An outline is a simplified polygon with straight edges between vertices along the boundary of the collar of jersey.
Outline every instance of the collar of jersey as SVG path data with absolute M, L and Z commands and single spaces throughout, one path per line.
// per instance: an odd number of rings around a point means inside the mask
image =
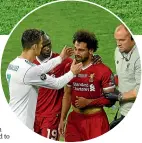
M 88 68 L 93 64 L 91 62 L 89 65 L 82 67 L 82 70 L 84 70 Z
M 36 65 L 35 64 L 24 58 L 18 56 L 17 58 L 23 60 L 27 63 L 31 65 L 32 66 Z

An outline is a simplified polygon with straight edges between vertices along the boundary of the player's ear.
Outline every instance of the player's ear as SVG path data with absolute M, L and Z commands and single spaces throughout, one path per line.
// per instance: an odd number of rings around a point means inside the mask
M 32 45 L 32 49 L 35 50 L 36 50 L 37 46 L 37 44 L 33 44 L 35 45 Z

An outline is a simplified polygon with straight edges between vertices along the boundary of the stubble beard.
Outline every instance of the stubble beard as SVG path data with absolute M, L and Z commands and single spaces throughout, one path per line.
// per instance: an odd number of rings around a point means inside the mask
M 77 63 L 81 63 L 79 62 L 86 63 L 84 62 L 88 61 L 89 57 L 90 56 L 82 58 L 81 56 L 78 60 L 77 56 L 75 56 L 75 59 Z

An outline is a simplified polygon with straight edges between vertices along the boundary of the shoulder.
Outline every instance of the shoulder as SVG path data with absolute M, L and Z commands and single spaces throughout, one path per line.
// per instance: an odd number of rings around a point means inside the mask
M 72 59 L 71 58 L 67 58 L 61 63 L 65 63 L 72 62 Z M 56 57 L 60 55 L 61 54 L 56 53 L 52 53 L 51 59 Z
M 139 52 L 137 47 L 136 45 L 133 53 L 133 55 L 135 59 L 136 60 L 140 58 Z
M 60 55 L 57 53 L 52 53 L 52 54 L 51 58 L 55 58 L 56 57 Z
M 92 64 L 93 68 L 97 69 L 95 68 L 99 69 L 110 70 L 110 69 L 107 65 L 103 63 L 100 63 L 98 64 L 93 65 Z
M 17 63 L 18 62 L 18 58 L 16 58 L 12 60 L 9 64 Z
M 65 67 L 64 71 L 67 72 L 69 71 L 71 66 L 72 60 L 71 58 L 67 58 L 65 62 Z
M 72 63 L 73 59 L 69 58 L 66 58 L 65 61 L 67 63 Z
M 17 58 L 15 59 L 11 62 L 9 64 L 7 70 L 16 71 L 19 73 L 24 73 L 25 72 L 30 68 L 36 64 L 34 64 L 25 59 Z
M 100 63 L 98 64 L 92 65 L 94 71 L 96 71 L 103 75 L 103 74 L 108 73 L 112 73 L 111 69 L 106 65 L 104 63 Z
M 115 58 L 119 56 L 120 54 L 121 56 L 121 54 L 118 47 L 116 47 L 115 51 L 114 55 L 115 53 Z
M 26 59 L 20 58 L 16 57 L 18 58 L 16 58 L 11 62 L 10 63 L 10 64 L 17 65 L 22 66 L 20 67 L 29 66 L 33 66 L 35 64 L 33 63 L 32 63 Z
M 65 68 L 70 68 L 71 64 L 73 60 L 70 58 L 66 58 L 61 64 L 65 66 Z

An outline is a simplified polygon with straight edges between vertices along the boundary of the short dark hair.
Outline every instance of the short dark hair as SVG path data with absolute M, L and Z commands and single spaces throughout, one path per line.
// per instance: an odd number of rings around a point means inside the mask
M 22 35 L 21 41 L 23 49 L 28 48 L 29 49 L 33 46 L 31 45 L 38 44 L 40 42 L 42 33 L 41 32 L 40 30 L 36 29 L 28 29 L 24 31 Z
M 73 43 L 74 45 L 75 41 L 79 42 L 83 42 L 87 43 L 87 48 L 90 49 L 88 50 L 93 49 L 94 52 L 96 52 L 98 48 L 98 40 L 96 38 L 95 34 L 86 30 L 80 30 L 76 32 L 73 36 Z
M 41 36 L 47 36 L 48 38 L 49 40 L 50 38 L 49 34 L 48 34 L 42 30 L 40 30 L 41 32 Z
M 45 35 L 46 33 L 42 30 L 40 30 L 41 34 L 41 36 Z

